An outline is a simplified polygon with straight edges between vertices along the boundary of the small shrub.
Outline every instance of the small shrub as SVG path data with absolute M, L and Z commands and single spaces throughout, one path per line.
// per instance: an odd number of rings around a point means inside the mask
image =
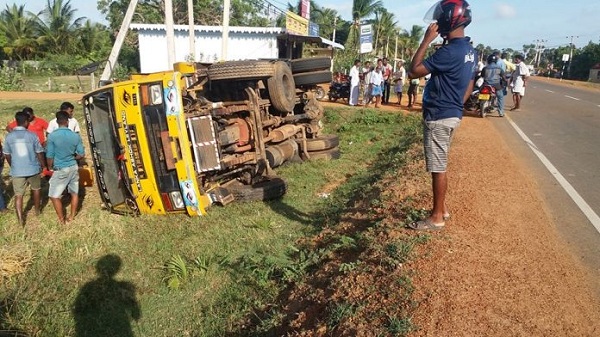
M 5 67 L 0 69 L 0 91 L 20 91 L 24 88 L 24 84 L 22 76 L 16 69 L 12 68 Z

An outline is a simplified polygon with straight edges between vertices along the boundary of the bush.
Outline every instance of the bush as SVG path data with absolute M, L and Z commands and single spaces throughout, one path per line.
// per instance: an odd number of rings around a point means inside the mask
M 24 88 L 24 84 L 23 79 L 20 73 L 14 68 L 2 67 L 4 68 L 0 68 L 0 91 L 20 91 Z

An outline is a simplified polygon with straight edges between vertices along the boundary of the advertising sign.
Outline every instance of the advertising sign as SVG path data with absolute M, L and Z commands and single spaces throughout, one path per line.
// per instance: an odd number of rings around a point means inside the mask
M 372 51 L 373 50 L 372 31 L 372 27 L 369 23 L 368 25 L 361 25 L 360 28 L 360 53 L 368 53 Z
M 309 30 L 308 35 L 311 36 L 319 36 L 319 25 L 313 22 L 309 22 Z
M 308 20 L 310 20 L 310 0 L 301 0 L 301 4 L 300 2 L 301 9 L 300 12 L 302 17 Z
M 304 36 L 308 35 L 309 29 L 309 22 L 307 19 L 295 14 L 290 11 L 287 11 L 286 16 L 286 29 L 288 33 L 298 35 L 304 35 Z

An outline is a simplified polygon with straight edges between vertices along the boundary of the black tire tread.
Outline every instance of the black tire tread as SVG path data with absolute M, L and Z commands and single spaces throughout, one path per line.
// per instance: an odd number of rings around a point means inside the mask
M 226 186 L 225 189 L 231 193 L 236 201 L 265 201 L 277 199 L 283 196 L 287 190 L 287 183 L 281 178 L 277 177 L 273 177 L 251 185 L 246 185 L 239 183 L 234 183 Z
M 315 57 L 311 58 L 305 58 L 292 60 L 290 61 L 291 65 L 292 73 L 298 73 L 314 71 L 321 70 L 326 70 L 330 69 L 331 65 L 331 59 L 328 57 Z
M 295 87 L 293 75 L 288 65 L 285 62 L 279 61 L 273 65 L 274 73 L 267 81 L 267 86 L 270 100 L 273 107 L 277 110 L 283 112 L 289 112 L 293 110 L 295 105 Z
M 332 80 L 332 73 L 328 70 L 324 70 L 320 71 L 316 71 L 303 73 L 294 74 L 294 81 L 296 86 L 314 85 L 319 84 L 330 83 Z
M 208 76 L 210 80 L 244 79 L 259 79 L 268 78 L 274 75 L 274 64 L 269 61 L 261 61 L 254 60 L 250 61 L 227 61 L 225 62 L 212 64 L 207 70 Z

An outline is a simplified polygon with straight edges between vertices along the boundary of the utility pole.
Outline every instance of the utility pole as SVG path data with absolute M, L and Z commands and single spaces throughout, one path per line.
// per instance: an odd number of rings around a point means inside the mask
M 334 17 L 333 28 L 332 41 L 335 42 L 336 33 L 337 21 L 337 17 L 338 16 Z
M 538 67 L 541 60 L 541 56 L 545 48 L 546 47 L 542 44 L 548 41 L 547 40 L 539 39 L 538 39 L 534 41 L 535 43 L 536 54 L 535 56 L 534 63 L 536 68 Z
M 173 69 L 173 65 L 175 62 L 175 44 L 174 29 L 173 8 L 173 4 L 172 0 L 165 0 L 165 22 L 166 30 L 167 48 L 169 69 Z
M 137 0 L 132 0 L 130 2 L 124 18 L 121 24 L 121 26 L 116 38 L 112 49 L 107 62 L 108 67 L 106 64 L 99 81 L 106 81 L 110 79 L 112 75 L 113 68 L 116 64 L 119 54 L 121 48 L 127 34 L 133 16 L 135 12 L 136 6 L 138 2 Z
M 225 61 L 227 60 L 228 46 L 229 28 L 230 10 L 230 0 L 224 0 L 223 19 L 222 41 L 221 60 L 221 61 Z
M 188 13 L 189 35 L 189 57 L 191 59 L 186 61 L 194 62 L 196 61 L 195 46 L 195 26 L 194 21 L 193 4 L 193 0 L 189 0 L 187 1 Z
M 571 79 L 571 67 L 573 55 L 573 50 L 574 46 L 573 41 L 574 38 L 578 38 L 578 36 L 570 36 L 565 37 L 568 39 L 570 38 L 570 54 L 568 63 L 568 67 L 567 71 L 568 75 L 568 78 Z

